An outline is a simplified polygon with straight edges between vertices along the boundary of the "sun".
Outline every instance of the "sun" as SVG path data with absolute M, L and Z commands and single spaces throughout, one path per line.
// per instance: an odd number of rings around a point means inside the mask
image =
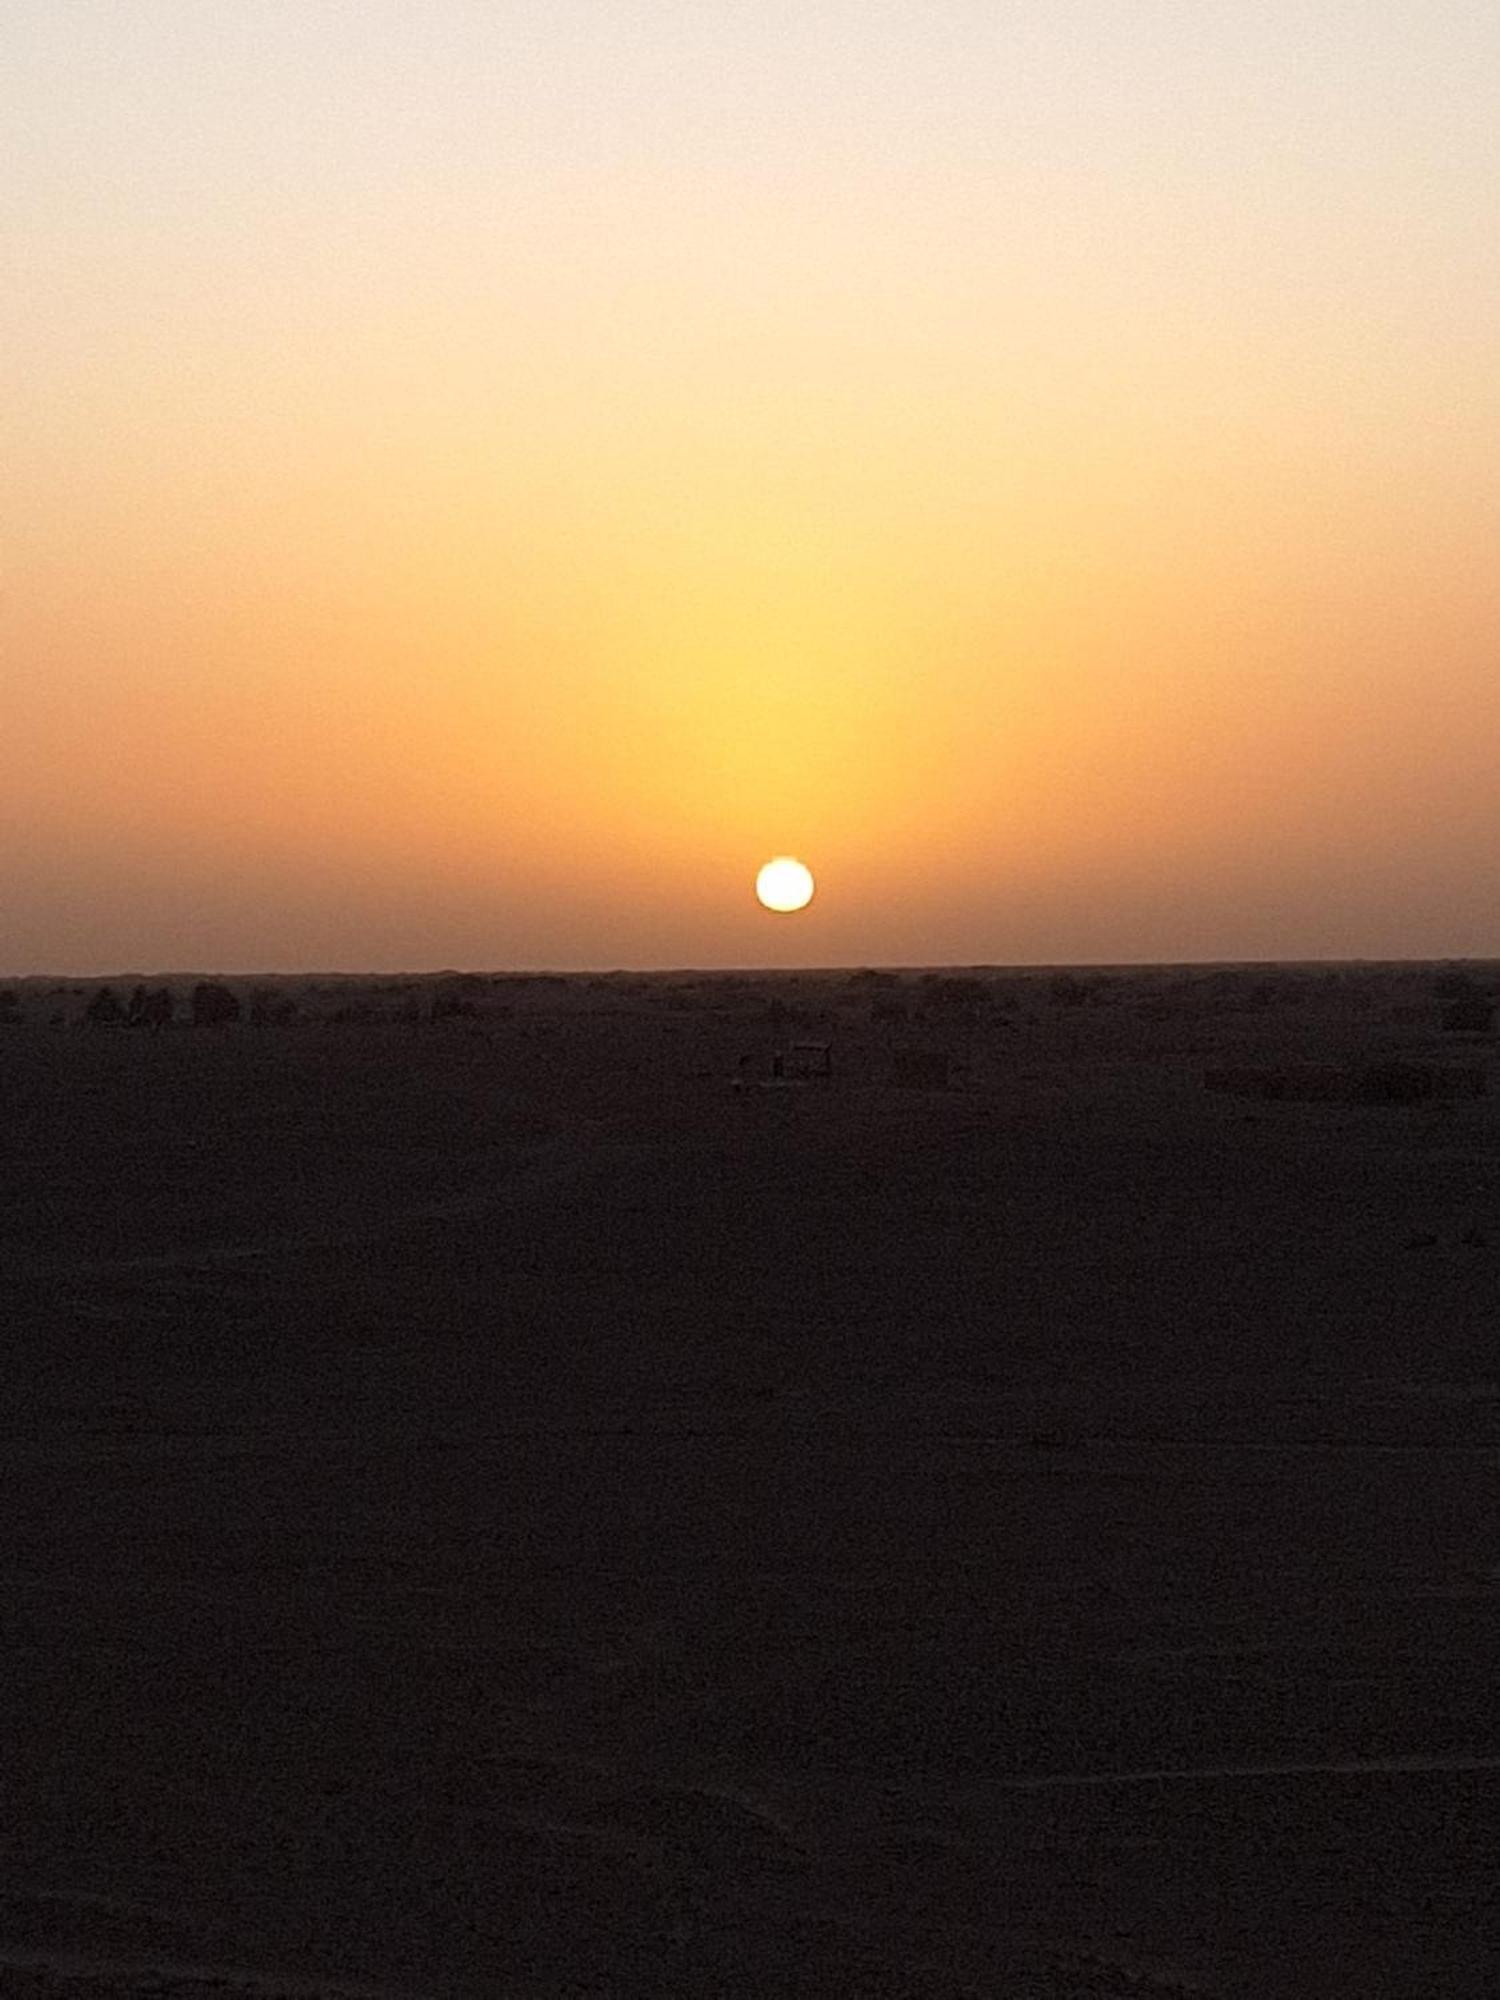
M 813 897 L 815 885 L 812 873 L 800 860 L 787 856 L 779 856 L 769 861 L 760 869 L 756 879 L 756 896 L 765 908 L 775 913 L 790 914 L 804 909 Z

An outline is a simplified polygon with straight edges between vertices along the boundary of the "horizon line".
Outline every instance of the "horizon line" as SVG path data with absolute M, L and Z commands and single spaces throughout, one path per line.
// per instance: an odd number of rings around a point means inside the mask
M 1190 970 L 1359 969 L 1375 971 L 1453 965 L 1500 967 L 1500 957 L 1460 953 L 1410 957 L 1201 958 L 1140 960 L 891 961 L 858 960 L 810 965 L 684 965 L 654 966 L 605 965 L 564 968 L 555 966 L 467 967 L 456 966 L 270 969 L 230 969 L 208 966 L 145 970 L 134 966 L 94 972 L 48 970 L 0 973 L 0 981 L 14 984 L 207 979 L 247 981 L 479 978 L 486 979 L 829 977 L 861 973 L 962 973 L 1133 972 Z

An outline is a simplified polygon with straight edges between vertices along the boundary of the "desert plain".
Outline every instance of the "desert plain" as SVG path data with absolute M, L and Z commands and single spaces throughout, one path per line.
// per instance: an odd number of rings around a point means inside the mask
M 411 2000 L 786 1996 L 883 2000 L 1479 2000 L 1500 1990 L 1500 1108 L 1482 1005 L 1500 968 L 1360 965 L 230 981 L 240 1018 L 191 1026 L 184 978 L 163 1026 L 88 1022 L 96 981 L 18 981 L 0 1026 L 0 1723 L 0 1994 L 54 1996 L 362 1993 Z M 1395 1067 L 1467 1071 L 1472 1094 L 1361 1087 Z M 1243 1085 L 1311 1073 L 1355 1078 L 1349 1094 Z

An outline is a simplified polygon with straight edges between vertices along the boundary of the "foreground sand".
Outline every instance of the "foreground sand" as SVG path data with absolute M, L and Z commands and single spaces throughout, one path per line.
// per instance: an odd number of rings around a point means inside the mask
M 849 1055 L 829 1089 L 730 1092 L 736 1053 L 765 1039 L 751 1002 L 558 989 L 473 1021 L 144 1035 L 22 1030 L 3 1041 L 3 1822 L 0 1994 L 370 1991 L 404 1995 L 1482 1996 L 1500 1987 L 1500 1532 L 1500 1099 L 1421 1107 L 1252 1105 L 1202 1092 L 1205 1061 L 1337 1043 L 1439 1047 L 1363 986 L 1241 1013 L 1232 987 L 958 1016 L 905 1032 L 955 1043 L 965 1089 L 892 1090 L 859 1004 L 832 996 L 822 1031 Z

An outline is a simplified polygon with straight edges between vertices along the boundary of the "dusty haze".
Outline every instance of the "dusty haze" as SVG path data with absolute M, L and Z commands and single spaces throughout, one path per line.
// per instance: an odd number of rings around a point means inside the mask
M 1494 950 L 1497 372 L 1500 22 L 1470 4 L 1011 6 L 542 4 L 151 6 L 14 0 L 0 31 L 12 230 L 0 784 L 8 867 L 0 968 L 821 964 L 1418 956 Z M 776 851 L 804 854 L 822 885 L 807 917 L 776 926 L 752 902 L 754 869 Z

